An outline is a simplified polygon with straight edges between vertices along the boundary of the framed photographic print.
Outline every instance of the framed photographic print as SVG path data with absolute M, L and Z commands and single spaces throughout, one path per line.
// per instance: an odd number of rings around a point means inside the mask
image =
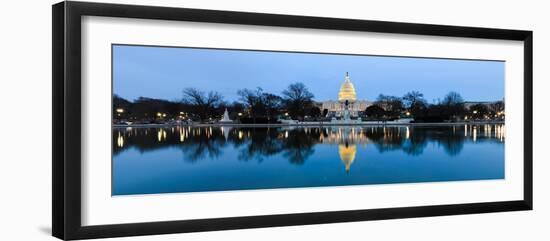
M 78 239 L 374 220 L 524 210 L 532 210 L 532 31 L 527 31 L 237 12 L 65 1 L 53 6 L 53 235 L 62 239 Z

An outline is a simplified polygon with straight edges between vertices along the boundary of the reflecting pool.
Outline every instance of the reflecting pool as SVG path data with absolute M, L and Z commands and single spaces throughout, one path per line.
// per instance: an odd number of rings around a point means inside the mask
M 505 126 L 501 124 L 480 125 L 389 126 L 338 126 L 316 127 L 248 127 L 214 126 L 193 127 L 185 126 L 162 128 L 113 128 L 113 186 L 112 195 L 236 190 L 305 187 L 404 183 L 499 179 L 504 179 L 504 158 Z

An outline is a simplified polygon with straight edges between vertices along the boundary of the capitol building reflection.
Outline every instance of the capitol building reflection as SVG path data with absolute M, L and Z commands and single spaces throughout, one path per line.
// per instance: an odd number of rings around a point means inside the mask
M 363 128 L 347 127 L 331 127 L 329 128 L 324 128 L 324 133 L 327 135 L 320 135 L 320 141 L 325 144 L 338 145 L 338 152 L 340 159 L 344 166 L 346 172 L 350 172 L 350 168 L 354 161 L 356 157 L 357 149 L 357 145 L 360 144 L 366 145 L 368 142 L 367 136 L 363 134 Z

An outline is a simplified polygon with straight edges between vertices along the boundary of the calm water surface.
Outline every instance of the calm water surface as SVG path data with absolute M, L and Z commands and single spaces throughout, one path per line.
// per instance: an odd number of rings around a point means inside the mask
M 329 186 L 426 182 L 497 179 L 504 179 L 504 125 L 450 125 L 446 126 L 396 126 L 392 127 L 372 126 L 292 127 L 272 127 L 268 128 L 250 127 L 219 127 L 122 128 L 113 130 L 113 195 L 258 189 Z

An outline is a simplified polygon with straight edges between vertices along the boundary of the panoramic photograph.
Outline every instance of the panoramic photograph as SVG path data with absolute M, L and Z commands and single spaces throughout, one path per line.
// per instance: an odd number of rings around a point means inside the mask
M 504 61 L 436 58 L 292 52 L 277 51 L 124 45 L 114 44 L 112 50 L 112 196 L 128 195 L 250 190 L 284 188 L 313 188 L 355 185 L 382 185 L 412 183 L 497 180 L 505 178 L 505 136 Z

